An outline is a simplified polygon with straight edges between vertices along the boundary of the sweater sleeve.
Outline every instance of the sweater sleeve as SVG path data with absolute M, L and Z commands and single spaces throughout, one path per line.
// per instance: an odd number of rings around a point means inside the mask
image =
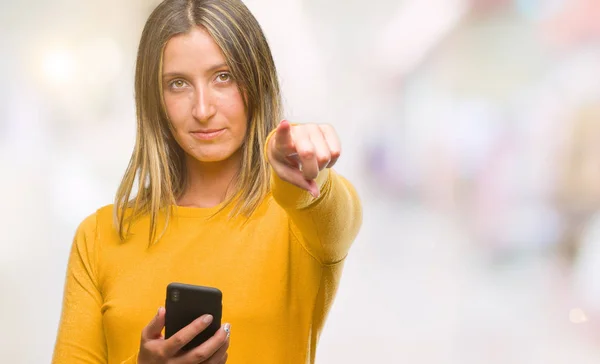
M 107 362 L 107 348 L 103 328 L 101 309 L 103 300 L 98 287 L 98 275 L 96 261 L 96 215 L 91 215 L 82 222 L 78 228 L 72 245 L 68 262 L 62 309 L 52 363 L 56 364 L 69 363 L 90 363 L 98 364 Z
M 312 256 L 322 264 L 333 264 L 344 259 L 358 233 L 362 223 L 362 207 L 356 191 L 351 183 L 331 169 L 326 169 L 320 172 L 316 180 L 320 190 L 320 196 L 315 200 L 309 192 L 295 186 L 279 178 L 279 177 L 271 167 L 271 180 L 270 185 L 273 197 L 278 204 L 286 211 L 290 219 L 291 234 L 297 239 Z M 274 132 L 269 135 L 270 139 Z

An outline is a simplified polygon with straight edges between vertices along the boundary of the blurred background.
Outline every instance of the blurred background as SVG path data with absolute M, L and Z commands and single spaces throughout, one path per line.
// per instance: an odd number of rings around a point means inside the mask
M 364 226 L 348 258 L 341 286 L 321 339 L 317 363 L 521 364 L 597 363 L 600 356 L 600 44 L 600 1 L 596 0 L 289 0 L 246 0 L 269 39 L 281 77 L 288 119 L 299 122 L 329 122 L 338 129 L 345 150 L 337 168 L 358 187 L 364 206 Z M 135 123 L 133 84 L 135 52 L 144 21 L 159 1 L 127 0 L 81 1 L 71 0 L 0 1 L 0 82 L 0 188 L 4 200 L 0 218 L 0 353 L 5 363 L 50 363 L 60 312 L 67 257 L 76 226 L 98 207 L 111 203 L 134 143 Z

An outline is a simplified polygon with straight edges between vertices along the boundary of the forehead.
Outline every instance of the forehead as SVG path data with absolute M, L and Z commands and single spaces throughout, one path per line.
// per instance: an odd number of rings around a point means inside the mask
M 194 27 L 189 32 L 172 37 L 167 43 L 164 51 L 163 60 L 163 73 L 172 72 L 202 72 L 218 64 L 225 63 L 225 58 L 220 48 L 206 30 L 200 27 Z

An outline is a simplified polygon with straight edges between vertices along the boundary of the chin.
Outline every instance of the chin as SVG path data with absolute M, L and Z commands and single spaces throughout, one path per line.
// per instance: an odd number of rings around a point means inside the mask
M 241 149 L 234 150 L 230 149 L 220 150 L 216 150 L 197 151 L 189 156 L 197 161 L 203 163 L 214 163 L 223 162 L 235 157 L 241 155 Z
M 199 162 L 204 163 L 216 163 L 225 161 L 229 159 L 228 157 L 218 156 L 202 155 L 204 156 L 192 156 L 192 158 Z

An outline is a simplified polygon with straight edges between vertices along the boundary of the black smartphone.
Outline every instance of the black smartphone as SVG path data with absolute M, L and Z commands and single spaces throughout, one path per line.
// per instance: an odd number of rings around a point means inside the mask
M 222 313 L 222 293 L 218 288 L 179 283 L 170 283 L 167 287 L 165 309 L 166 309 L 165 324 L 165 339 L 169 338 L 183 328 L 202 315 L 209 314 L 213 316 L 213 320 L 209 327 L 199 334 L 181 349 L 187 351 L 200 345 L 213 336 L 219 329 L 221 325 Z

